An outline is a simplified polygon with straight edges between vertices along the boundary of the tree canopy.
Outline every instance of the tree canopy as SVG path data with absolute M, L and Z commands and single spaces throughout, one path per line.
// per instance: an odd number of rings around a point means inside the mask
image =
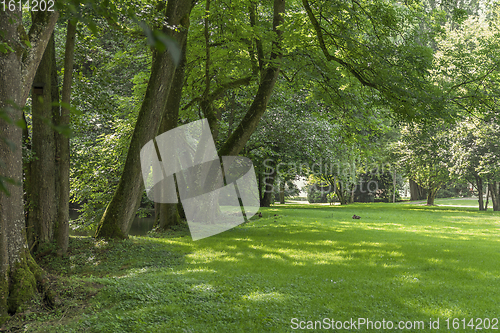
M 20 310 L 37 289 L 44 289 L 43 274 L 32 255 L 55 241 L 58 255 L 64 255 L 68 247 L 70 203 L 79 209 L 80 216 L 71 226 L 91 229 L 97 238 L 126 238 L 136 213 L 155 214 L 157 229 L 169 228 L 185 217 L 182 205 L 153 203 L 145 196 L 139 155 L 143 146 L 164 132 L 206 117 L 219 155 L 244 155 L 252 160 L 256 169 L 261 205 L 274 203 L 274 185 L 284 194 L 285 184 L 299 176 L 308 177 L 314 183 L 330 187 L 341 204 L 351 203 L 371 180 L 384 184 L 377 195 L 388 202 L 404 181 L 427 191 L 427 203 L 431 205 L 442 186 L 451 182 L 473 184 L 479 197 L 479 210 L 487 209 L 482 195 L 491 196 L 494 210 L 500 210 L 499 120 L 500 53 L 499 6 L 495 1 L 373 0 L 246 0 L 234 2 L 222 0 L 114 1 L 56 1 L 52 11 L 35 11 L 6 2 L 0 8 L 0 318 Z M 314 166 L 324 166 L 318 173 Z

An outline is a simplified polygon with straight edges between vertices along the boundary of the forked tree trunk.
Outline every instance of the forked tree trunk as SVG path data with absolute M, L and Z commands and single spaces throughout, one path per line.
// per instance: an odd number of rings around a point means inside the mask
M 97 238 L 126 238 L 132 222 L 140 203 L 141 194 L 144 188 L 141 172 L 140 151 L 145 144 L 154 138 L 158 130 L 175 72 L 175 64 L 168 51 L 160 52 L 154 50 L 150 77 L 146 92 L 133 133 L 122 175 L 118 186 L 111 201 L 107 207 L 99 224 L 96 234 Z M 162 28 L 165 34 L 174 38 L 182 45 L 184 41 L 179 39 L 179 33 L 170 28 L 180 26 L 181 20 L 190 14 L 194 0 L 169 0 L 166 9 L 166 25 Z
M 111 238 L 126 238 L 132 221 L 140 202 L 141 193 L 144 187 L 141 177 L 140 150 L 157 132 L 159 121 L 173 79 L 174 69 L 172 59 L 165 53 L 160 54 L 154 53 L 151 75 L 132 138 L 120 183 L 98 226 L 96 237 Z M 243 119 L 219 151 L 220 156 L 236 155 L 241 151 L 256 128 L 266 108 L 279 73 L 282 55 L 281 42 L 283 31 L 277 28 L 284 23 L 285 0 L 274 0 L 273 30 L 277 36 L 273 44 L 269 63 L 252 104 Z M 179 25 L 181 19 L 190 13 L 194 0 L 170 0 L 167 5 L 167 21 L 171 27 Z M 178 36 L 165 26 L 164 32 L 170 35 Z
M 347 192 L 344 187 L 344 182 L 338 180 L 336 176 L 334 179 L 334 191 L 336 194 L 341 205 L 345 205 L 348 203 Z
M 251 105 L 244 117 L 218 152 L 220 156 L 227 156 L 239 154 L 246 144 L 250 137 L 257 127 L 261 118 L 265 111 L 279 73 L 281 61 L 283 55 L 282 50 L 282 43 L 283 27 L 279 28 L 284 22 L 285 4 L 285 0 L 274 0 L 273 25 L 273 31 L 276 35 L 276 39 L 274 40 L 268 66 L 259 85 L 257 92 Z
M 439 186 L 438 188 L 428 189 L 427 192 L 428 192 L 427 197 L 427 205 L 434 205 L 434 201 L 437 193 L 439 189 Z
M 14 123 L 0 119 L 0 136 L 12 144 L 7 144 L 4 140 L 0 140 L 0 160 L 4 163 L 0 168 L 0 174 L 14 180 L 17 184 L 7 184 L 10 195 L 0 192 L 0 325 L 4 322 L 9 314 L 23 309 L 25 303 L 32 298 L 38 286 L 44 286 L 43 279 L 43 272 L 35 263 L 29 252 L 26 239 L 23 196 L 22 175 L 22 129 Z M 22 108 L 25 104 L 37 68 L 54 27 L 58 16 L 57 12 L 37 12 L 33 14 L 35 18 L 28 36 L 32 48 L 26 48 L 26 42 L 21 39 L 23 27 L 20 12 L 16 11 L 0 11 L 0 29 L 2 33 L 0 41 L 4 42 L 15 51 L 0 54 L 0 109 L 8 112 L 11 119 L 15 122 L 23 119 Z

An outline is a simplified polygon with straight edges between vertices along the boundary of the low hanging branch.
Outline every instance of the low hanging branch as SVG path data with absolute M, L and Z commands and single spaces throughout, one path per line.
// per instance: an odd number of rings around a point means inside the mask
M 370 87 L 377 89 L 381 89 L 379 86 L 371 82 L 367 79 L 358 71 L 350 64 L 343 60 L 329 53 L 324 41 L 323 33 L 322 29 L 313 12 L 308 1 L 309 0 L 302 0 L 303 5 L 314 28 L 318 39 L 319 44 L 321 49 L 328 61 L 334 61 L 338 63 L 348 70 L 351 74 L 357 78 L 362 85 Z

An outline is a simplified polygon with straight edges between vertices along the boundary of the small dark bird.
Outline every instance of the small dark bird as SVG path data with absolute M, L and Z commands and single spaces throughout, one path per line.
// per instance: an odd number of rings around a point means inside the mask
M 352 218 L 355 219 L 359 219 L 362 217 L 355 215 L 354 214 Z
M 258 217 L 261 218 L 262 218 L 262 214 L 263 213 L 259 212 Z

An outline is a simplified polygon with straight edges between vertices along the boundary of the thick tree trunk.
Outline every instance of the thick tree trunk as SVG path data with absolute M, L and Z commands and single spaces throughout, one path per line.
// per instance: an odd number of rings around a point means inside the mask
M 42 87 L 43 93 L 39 95 L 34 89 L 32 100 L 33 129 L 32 134 L 32 152 L 34 159 L 31 164 L 30 183 L 28 197 L 28 206 L 31 210 L 29 211 L 27 225 L 29 246 L 35 250 L 44 243 L 51 242 L 54 238 L 54 224 L 57 215 L 56 196 L 56 150 L 55 133 L 52 124 L 53 117 L 52 100 L 54 96 L 52 77 L 52 68 L 55 63 L 55 49 L 54 38 L 52 34 L 34 78 L 34 85 Z
M 284 179 L 283 178 L 280 182 L 280 191 L 279 196 L 280 200 L 280 204 L 285 204 L 285 185 L 286 183 Z
M 0 167 L 0 175 L 13 179 L 17 184 L 6 184 L 10 195 L 0 192 L 0 325 L 7 317 L 8 313 L 13 313 L 21 309 L 26 302 L 31 299 L 37 288 L 37 282 L 43 287 L 43 271 L 38 267 L 29 253 L 26 238 L 24 212 L 22 177 L 22 129 L 13 123 L 23 119 L 22 108 L 25 104 L 36 70 L 54 27 L 58 14 L 38 12 L 34 14 L 35 18 L 43 14 L 43 19 L 35 19 L 28 37 L 32 47 L 27 50 L 25 41 L 21 40 L 23 30 L 20 12 L 0 11 L 0 41 L 5 43 L 15 51 L 0 54 L 0 109 L 7 111 L 9 116 L 14 122 L 10 122 L 0 119 L 0 136 L 12 144 L 0 139 L 0 160 L 4 163 Z
M 182 23 L 184 28 L 181 32 L 182 34 L 180 37 L 183 41 L 181 48 L 182 55 L 181 60 L 175 71 L 175 73 L 165 108 L 163 112 L 163 116 L 158 133 L 161 134 L 177 127 L 180 105 L 182 97 L 182 91 L 184 83 L 184 78 L 186 63 L 187 37 L 189 26 L 189 18 L 186 18 Z M 178 210 L 179 204 L 158 203 L 158 209 L 154 212 L 158 214 L 155 216 L 157 231 L 165 230 L 174 225 L 179 224 L 180 216 Z
M 58 151 L 57 155 L 59 159 L 58 175 L 59 191 L 59 197 L 58 204 L 56 237 L 58 248 L 58 255 L 66 254 L 69 240 L 69 197 L 70 185 L 69 180 L 70 158 L 70 141 L 69 136 L 60 134 L 56 135 Z M 68 107 L 71 100 L 71 92 L 73 73 L 73 65 L 75 44 L 76 28 L 76 23 L 72 23 L 68 20 L 65 50 L 64 73 L 61 102 L 63 103 L 59 120 L 59 125 L 63 127 L 68 127 L 70 123 L 70 112 Z
M 260 198 L 260 207 L 269 207 L 274 201 L 274 184 L 277 178 L 278 170 L 276 167 L 276 162 L 272 159 L 268 165 L 270 169 L 266 169 L 263 186 L 265 189 L 263 194 Z
M 265 189 L 264 194 L 261 200 L 261 207 L 270 207 L 271 204 L 274 203 L 274 184 L 276 179 L 277 173 L 277 168 L 275 168 L 273 163 L 272 171 L 266 175 L 264 179 L 264 183 Z
M 0 191 L 0 323 L 4 321 L 10 308 L 10 288 L 13 284 L 11 266 L 17 263 L 26 263 L 25 256 L 28 252 L 24 232 L 25 228 L 23 204 L 23 196 L 22 187 L 18 185 L 8 185 L 10 196 Z M 9 116 L 14 120 L 20 119 L 22 111 L 10 106 L 10 100 L 17 105 L 21 104 L 21 66 L 20 59 L 12 52 L 6 54 L 0 53 L 0 110 L 9 111 Z M 0 168 L 0 175 L 8 177 L 19 183 L 22 181 L 22 152 L 21 148 L 22 130 L 15 125 L 0 119 L 0 134 L 2 138 L 8 139 L 16 145 L 13 150 L 7 143 L 0 139 L 0 160 L 3 164 Z M 10 12 L 0 12 L 0 27 L 5 31 L 7 37 L 3 40 L 13 41 L 8 44 L 19 43 L 16 27 L 21 22 Z M 35 285 L 29 279 L 24 286 L 27 293 L 34 293 Z M 10 24 L 8 20 L 13 20 L 18 24 Z
M 434 201 L 437 193 L 439 189 L 439 186 L 438 188 L 432 189 L 428 189 L 427 200 L 427 205 L 434 205 Z
M 263 186 L 263 174 L 261 172 L 257 172 L 258 183 L 259 201 L 261 201 L 263 197 L 263 190 L 262 192 Z
M 132 222 L 140 203 L 141 194 L 144 188 L 143 181 L 141 175 L 140 152 L 143 146 L 148 142 L 153 139 L 158 130 L 175 72 L 175 63 L 167 51 L 161 53 L 154 51 L 151 74 L 146 92 L 138 117 L 128 151 L 124 169 L 118 187 L 99 224 L 96 234 L 97 238 L 126 238 Z M 179 37 L 179 33 L 171 29 L 172 26 L 179 27 L 183 18 L 188 17 L 193 6 L 194 0 L 168 0 L 166 12 L 166 24 L 163 28 L 163 33 L 176 39 L 181 46 L 184 42 Z
M 426 199 L 427 195 L 427 190 L 425 189 L 421 186 L 417 184 L 414 180 L 410 179 L 409 181 L 410 191 L 410 199 L 411 201 L 422 200 Z
M 489 183 L 489 185 L 490 193 L 492 201 L 493 211 L 499 211 L 500 209 L 500 199 L 499 186 L 499 182 L 495 181 L 493 181 Z

